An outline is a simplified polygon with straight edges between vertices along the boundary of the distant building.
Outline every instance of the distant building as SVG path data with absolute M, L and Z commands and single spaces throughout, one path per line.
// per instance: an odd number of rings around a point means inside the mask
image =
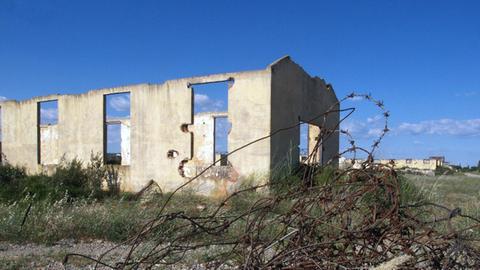
M 441 156 L 433 156 L 426 159 L 379 159 L 374 161 L 374 163 L 387 165 L 391 166 L 395 169 L 400 170 L 410 170 L 422 172 L 428 172 L 435 171 L 439 167 L 443 166 L 445 162 L 445 157 Z M 339 163 L 340 168 L 344 168 L 344 169 L 352 167 L 355 168 L 360 168 L 361 164 L 366 160 L 360 159 L 356 159 L 355 162 L 352 159 L 340 158 Z
M 435 160 L 437 164 L 437 166 L 442 166 L 446 163 L 445 161 L 445 157 L 443 156 L 432 156 L 428 159 Z

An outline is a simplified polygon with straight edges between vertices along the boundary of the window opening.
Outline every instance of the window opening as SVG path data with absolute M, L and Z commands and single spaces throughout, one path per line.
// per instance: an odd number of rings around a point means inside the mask
M 299 133 L 300 131 L 299 137 L 300 135 L 299 152 L 299 161 L 303 163 L 307 161 L 309 155 L 308 150 L 309 139 L 308 141 L 309 133 L 309 124 L 304 122 L 300 122 Z
M 215 161 L 221 160 L 218 165 L 223 166 L 228 166 L 228 135 L 231 129 L 231 124 L 228 120 L 228 117 L 215 117 L 215 130 L 214 135 L 215 133 L 214 143 Z
M 130 165 L 130 116 L 131 112 L 130 97 L 130 93 L 116 93 L 114 94 L 109 94 L 104 96 L 104 109 L 105 113 L 104 122 L 104 149 L 105 163 L 107 164 L 120 165 Z
M 55 100 L 51 101 L 39 102 L 40 118 L 40 125 L 54 125 L 58 124 L 58 100 Z
M 198 137 L 193 141 L 197 143 L 194 147 L 194 152 L 196 157 L 208 164 L 214 162 L 219 161 L 216 166 L 224 166 L 228 165 L 228 137 L 232 126 L 228 116 L 228 91 L 233 83 L 233 79 L 228 81 L 214 82 L 210 83 L 193 85 L 193 101 L 194 125 L 198 126 L 202 125 L 203 135 L 200 131 L 194 132 L 194 136 L 204 136 L 202 141 Z
M 48 101 L 37 102 L 37 164 L 43 164 L 44 155 L 47 155 L 46 160 L 47 163 L 52 162 L 53 156 L 48 155 L 48 147 L 49 143 L 56 139 L 56 131 L 50 126 L 54 126 L 58 124 L 58 100 L 52 100 Z M 42 149 L 42 143 L 44 146 Z

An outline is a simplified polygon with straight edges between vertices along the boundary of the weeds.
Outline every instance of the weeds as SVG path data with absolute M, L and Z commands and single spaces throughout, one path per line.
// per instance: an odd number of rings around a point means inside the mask
M 70 161 L 63 160 L 56 168 L 54 173 L 50 176 L 43 173 L 32 175 L 27 175 L 24 168 L 12 166 L 8 164 L 4 165 L 0 165 L 0 202 L 12 202 L 21 200 L 28 195 L 38 201 L 47 200 L 53 202 L 62 199 L 65 193 L 69 193 L 69 198 L 86 198 L 91 197 L 99 199 L 109 196 L 115 196 L 120 193 L 119 178 L 118 173 L 113 166 L 104 165 L 101 156 L 92 154 L 90 162 L 86 166 L 76 158 Z M 103 188 L 105 183 L 106 189 Z

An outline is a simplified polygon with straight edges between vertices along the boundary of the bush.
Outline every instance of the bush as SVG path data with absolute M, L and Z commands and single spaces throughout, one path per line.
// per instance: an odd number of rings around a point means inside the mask
M 337 170 L 330 166 L 318 167 L 310 183 L 304 180 L 304 175 L 307 170 L 312 170 L 313 168 L 306 165 L 301 165 L 296 171 L 292 172 L 281 177 L 275 178 L 273 182 L 272 189 L 276 195 L 283 194 L 292 190 L 308 187 L 317 186 L 322 186 L 331 183 L 337 176 Z
M 21 179 L 26 177 L 26 172 L 24 168 L 19 167 L 15 167 L 9 164 L 4 164 L 6 165 L 0 165 L 0 184 L 8 184 L 18 179 Z
M 71 197 L 76 198 L 81 197 L 85 197 L 89 196 L 91 192 L 88 188 L 88 177 L 85 169 L 82 168 L 83 163 L 75 159 L 70 162 L 65 163 L 60 165 L 56 168 L 55 172 L 52 176 L 53 183 L 58 185 L 62 191 L 67 191 Z
M 435 171 L 435 175 L 451 175 L 455 174 L 455 171 L 447 167 L 442 166 L 438 166 L 440 167 L 437 167 Z
M 91 197 L 99 199 L 109 195 L 118 195 L 120 191 L 118 180 L 118 173 L 113 166 L 104 166 L 102 156 L 92 154 L 91 161 L 85 166 L 78 158 L 68 162 L 64 160 L 57 166 L 55 172 L 50 176 L 43 174 L 27 175 L 25 169 L 19 167 L 15 167 L 8 164 L 0 166 L 0 201 L 13 202 L 21 199 L 28 195 L 37 200 L 46 200 L 55 201 L 61 199 L 67 194 L 69 198 L 89 198 Z M 104 183 L 106 183 L 107 190 L 102 189 Z

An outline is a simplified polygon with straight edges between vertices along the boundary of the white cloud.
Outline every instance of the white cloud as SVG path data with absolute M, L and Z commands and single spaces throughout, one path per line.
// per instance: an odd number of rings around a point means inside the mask
M 365 139 L 378 138 L 383 133 L 384 127 L 384 119 L 382 115 L 375 115 L 377 116 L 367 118 L 365 121 L 363 121 L 352 119 L 348 119 L 342 123 L 340 128 L 348 132 L 352 137 Z
M 369 137 L 375 138 L 380 137 L 383 132 L 383 129 L 377 128 L 373 128 L 368 130 L 367 135 Z
M 224 106 L 224 102 L 221 100 L 213 99 L 208 96 L 209 95 L 201 94 L 195 94 L 194 97 L 194 101 L 195 105 L 199 110 L 197 111 L 201 112 L 205 112 L 208 111 L 212 112 L 216 112 L 225 110 Z
M 0 96 L 0 102 L 2 102 L 8 100 L 6 97 L 2 96 Z
M 379 121 L 383 120 L 383 116 L 381 115 L 377 115 L 373 117 L 368 117 L 367 119 L 367 123 L 371 124 L 375 123 L 376 125 Z
M 404 133 L 414 135 L 424 134 L 431 135 L 440 135 L 463 136 L 480 136 L 480 119 L 461 120 L 447 119 L 441 119 L 439 120 L 435 120 L 423 121 L 416 123 L 408 123 L 406 122 L 401 124 L 395 129 L 396 133 Z
M 194 97 L 195 103 L 199 105 L 204 105 L 208 103 L 209 101 L 210 103 L 210 99 L 207 95 L 201 94 L 195 94 Z
M 215 143 L 215 151 L 218 153 L 227 153 L 228 151 L 228 135 L 230 132 L 232 127 L 231 122 L 228 121 L 228 118 L 222 118 L 224 117 L 220 118 L 216 118 L 215 121 L 215 129 L 216 127 L 215 138 L 216 142 Z
M 116 111 L 118 112 L 122 112 L 129 111 L 130 109 L 130 97 L 127 95 L 123 95 L 119 96 L 116 96 L 111 98 L 109 103 L 112 108 Z
M 441 119 L 437 120 L 432 120 L 416 122 L 405 122 L 392 129 L 394 135 L 408 134 L 409 135 L 438 135 L 461 136 L 480 136 L 480 119 L 461 120 L 449 119 Z M 347 131 L 355 138 L 374 138 L 380 136 L 383 131 L 383 119 L 380 115 L 375 117 L 367 118 L 366 121 L 352 120 L 349 119 L 341 124 L 341 129 Z
M 220 138 L 226 138 L 230 132 L 232 127 L 232 125 L 230 121 L 228 121 L 228 118 L 224 118 L 222 117 L 220 118 L 216 118 L 216 124 L 215 128 L 217 129 L 215 134 Z
M 349 99 L 351 101 L 360 101 L 364 100 L 364 97 L 359 96 L 355 96 Z
M 58 121 L 58 109 L 56 108 L 49 108 L 47 109 L 41 109 L 40 112 L 42 123 L 43 124 L 53 123 Z

